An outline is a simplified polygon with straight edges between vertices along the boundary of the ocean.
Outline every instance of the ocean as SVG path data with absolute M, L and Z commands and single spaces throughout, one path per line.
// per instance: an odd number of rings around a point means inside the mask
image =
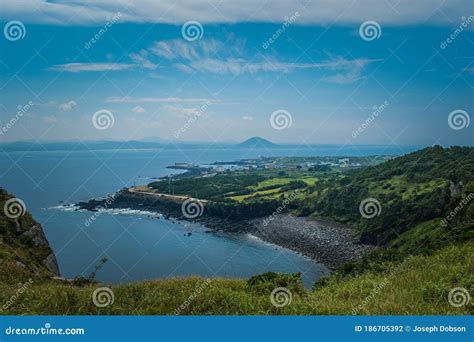
M 301 272 L 304 284 L 309 287 L 322 276 L 330 273 L 324 265 L 292 251 L 262 241 L 248 234 L 211 234 L 206 227 L 188 222 L 164 219 L 160 214 L 131 210 L 110 210 L 97 214 L 86 211 L 77 211 L 69 206 L 80 201 L 104 196 L 124 187 L 136 184 L 145 184 L 158 177 L 177 172 L 165 167 L 176 162 L 207 164 L 216 161 L 226 161 L 263 156 L 355 156 L 381 154 L 401 154 L 398 148 L 375 146 L 344 147 L 338 146 L 320 146 L 287 148 L 257 149 L 228 148 L 197 145 L 189 146 L 182 147 L 147 149 L 96 150 L 30 151 L 0 152 L 0 186 L 24 201 L 28 210 L 43 227 L 46 235 L 56 255 L 62 276 L 69 278 L 81 275 L 88 276 L 105 256 L 108 260 L 97 273 L 96 279 L 105 283 L 125 283 L 148 279 L 165 278 L 194 275 L 206 277 L 234 277 L 245 278 L 268 271 L 291 273 Z

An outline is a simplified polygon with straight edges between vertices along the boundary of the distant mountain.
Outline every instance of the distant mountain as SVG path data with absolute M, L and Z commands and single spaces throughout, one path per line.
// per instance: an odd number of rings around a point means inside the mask
M 146 142 L 163 143 L 167 143 L 168 141 L 158 136 L 148 136 L 141 139 L 139 140 L 142 142 Z
M 279 146 L 263 138 L 259 137 L 252 137 L 237 145 L 237 147 L 242 148 L 274 148 Z

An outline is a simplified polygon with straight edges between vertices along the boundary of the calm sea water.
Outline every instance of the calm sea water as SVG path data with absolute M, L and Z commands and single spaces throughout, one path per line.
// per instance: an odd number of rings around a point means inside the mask
M 180 149 L 142 150 L 65 151 L 43 152 L 2 152 L 0 160 L 0 185 L 25 202 L 28 209 L 37 221 L 41 223 L 58 260 L 62 276 L 71 277 L 90 274 L 103 256 L 110 259 L 97 274 L 97 280 L 109 283 L 121 283 L 156 278 L 192 275 L 228 277 L 247 277 L 268 271 L 283 272 L 302 272 L 304 282 L 308 287 L 328 271 L 324 266 L 289 250 L 265 243 L 251 236 L 243 234 L 208 234 L 205 227 L 184 222 L 174 222 L 139 212 L 113 211 L 99 215 L 91 225 L 86 226 L 84 222 L 94 213 L 59 209 L 61 205 L 103 196 L 126 186 L 149 183 L 151 177 L 164 176 L 173 171 L 165 167 L 176 162 L 204 163 L 262 156 L 361 155 L 402 153 L 399 149 L 376 147 L 341 148 L 336 146 L 324 146 L 311 148 L 258 150 L 205 148 L 201 147 Z M 194 233 L 190 236 L 184 236 L 189 231 Z

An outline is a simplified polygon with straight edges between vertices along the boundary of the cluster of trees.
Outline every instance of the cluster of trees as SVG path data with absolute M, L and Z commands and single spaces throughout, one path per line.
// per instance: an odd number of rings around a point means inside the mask
M 263 176 L 255 173 L 231 173 L 229 174 L 222 174 L 211 177 L 188 178 L 169 183 L 164 181 L 149 183 L 150 187 L 157 190 L 162 193 L 167 193 L 179 195 L 187 195 L 202 199 L 217 201 L 225 201 L 225 194 L 230 193 L 243 194 L 247 194 L 246 187 L 256 185 L 267 178 Z

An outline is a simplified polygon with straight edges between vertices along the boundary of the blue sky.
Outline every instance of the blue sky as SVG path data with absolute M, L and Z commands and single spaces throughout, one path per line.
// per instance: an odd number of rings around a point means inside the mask
M 474 145 L 474 123 L 467 124 L 473 113 L 474 67 L 473 63 L 474 31 L 473 7 L 466 1 L 363 1 L 307 1 L 242 2 L 238 5 L 207 1 L 136 1 L 132 4 L 118 1 L 98 1 L 93 8 L 84 1 L 65 2 L 23 1 L 3 1 L 0 6 L 3 34 L 0 38 L 0 109 L 1 141 L 93 139 L 136 140 L 151 136 L 178 141 L 239 141 L 258 135 L 274 141 L 304 144 L 331 144 Z M 113 126 L 98 130 L 93 124 L 94 113 L 102 110 L 113 115 Z M 283 113 L 292 123 L 276 130 L 270 119 L 274 112 Z M 190 21 L 197 22 L 198 38 L 183 35 L 183 25 Z M 461 129 L 453 129 L 448 119 L 453 111 L 460 113 L 464 122 Z M 11 21 L 20 22 L 21 39 L 12 38 L 6 29 Z M 367 21 L 375 22 L 375 37 L 364 36 L 360 29 Z M 18 116 L 18 106 L 24 107 L 32 103 Z

